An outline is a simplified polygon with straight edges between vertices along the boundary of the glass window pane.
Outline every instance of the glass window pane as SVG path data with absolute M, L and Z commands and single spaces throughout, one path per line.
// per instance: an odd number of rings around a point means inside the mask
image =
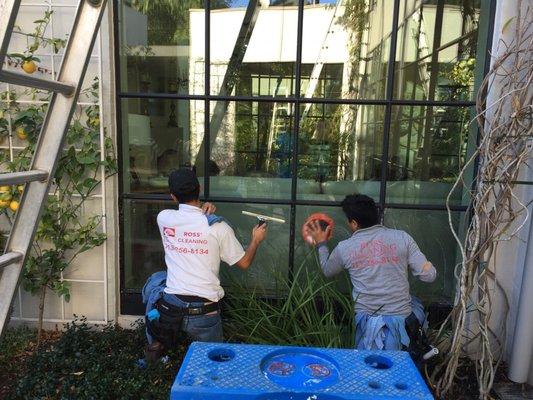
M 204 127 L 203 113 L 204 101 L 145 99 L 122 99 L 123 172 L 124 192 L 151 193 L 168 193 L 168 174 L 173 169 L 186 166 L 194 165 L 199 147 L 203 139 Z M 199 177 L 201 184 L 203 184 L 203 178 Z
M 253 217 L 242 215 L 243 210 L 277 217 L 285 220 L 285 224 L 277 223 L 270 223 L 268 229 L 268 236 L 257 251 L 253 264 L 247 271 L 243 271 L 234 266 L 230 267 L 222 262 L 220 272 L 223 285 L 230 290 L 233 284 L 243 287 L 267 291 L 275 289 L 275 277 L 287 278 L 288 262 L 289 222 L 290 210 L 289 206 L 280 206 L 227 203 L 217 203 L 217 215 L 224 217 L 234 230 L 237 238 L 244 247 L 250 243 L 251 231 L 257 220 Z M 124 273 L 125 289 L 130 290 L 140 290 L 149 276 L 154 272 L 165 269 L 164 253 L 156 220 L 158 213 L 165 208 L 177 208 L 174 202 L 125 200 L 124 205 Z
M 449 302 L 453 300 L 455 289 L 454 267 L 459 260 L 458 246 L 451 232 L 446 211 L 409 210 L 391 209 L 385 209 L 385 225 L 391 228 L 404 230 L 412 236 L 421 250 L 437 270 L 437 280 L 430 284 L 419 281 L 411 277 L 411 292 L 426 302 L 435 301 Z M 454 229 L 461 231 L 464 226 L 465 212 L 453 212 L 451 218 Z
M 294 89 L 298 8 L 293 1 L 273 1 L 266 5 L 264 1 L 230 0 L 230 1 L 212 1 L 210 19 L 211 23 L 210 52 L 211 95 L 250 95 L 252 90 L 262 96 L 294 96 Z
M 217 215 L 223 216 L 232 226 L 239 241 L 245 247 L 249 244 L 252 228 L 257 222 L 257 218 L 243 215 L 242 210 L 284 219 L 286 223 L 269 222 L 267 238 L 262 242 L 250 267 L 247 271 L 243 271 L 236 267 L 229 267 L 226 263 L 221 263 L 221 280 L 223 285 L 229 292 L 234 285 L 269 293 L 276 289 L 276 280 L 281 279 L 286 279 L 288 275 L 289 255 L 290 207 L 285 205 L 269 205 L 238 203 L 217 203 Z
M 317 2 L 306 2 L 304 10 L 302 48 L 302 67 L 301 96 L 308 98 L 314 97 L 354 99 L 362 98 L 369 99 L 381 99 L 385 97 L 385 92 L 392 20 L 393 0 L 379 0 L 368 2 L 346 2 L 342 0 L 329 0 Z
M 159 212 L 163 209 L 172 206 L 172 202 L 141 201 L 133 200 L 125 200 L 123 211 L 123 229 L 124 251 L 123 265 L 124 267 L 124 287 L 127 291 L 133 289 L 139 291 L 145 283 L 147 278 L 154 272 L 165 269 L 165 263 L 162 243 L 156 219 Z
M 389 146 L 388 174 L 387 179 L 387 202 L 405 204 L 445 204 L 448 195 L 466 159 L 469 136 L 476 134 L 476 128 L 468 124 L 473 117 L 472 110 L 467 107 L 447 107 L 399 106 L 393 108 L 393 114 Z M 450 199 L 452 205 L 463 204 L 462 191 L 460 186 L 453 194 Z M 469 185 L 470 174 L 464 184 Z
M 297 194 L 299 199 L 316 200 L 339 201 L 346 195 L 356 192 L 366 194 L 377 200 L 379 199 L 381 170 L 381 162 L 383 131 L 384 106 L 368 106 L 325 104 L 309 104 L 302 104 L 299 145 Z
M 424 204 L 443 204 L 465 162 L 469 135 L 476 135 L 475 127 L 468 125 L 474 115 L 469 107 L 454 107 L 394 106 L 393 111 L 389 148 L 387 194 L 387 203 Z M 451 198 L 451 204 L 457 205 L 462 203 L 462 191 L 460 187 Z
M 229 102 L 220 101 L 211 103 L 210 137 L 211 141 L 210 180 L 210 196 L 217 196 L 247 198 L 290 198 L 291 190 L 291 175 L 292 161 L 291 157 L 294 105 L 290 103 L 254 102 Z
M 120 62 L 121 90 L 127 92 L 146 92 L 190 94 L 204 94 L 205 46 L 205 23 L 204 0 L 180 1 L 132 1 L 119 0 L 120 35 Z
M 430 100 L 469 100 L 473 99 L 474 73 L 482 74 L 484 51 L 478 54 L 478 45 L 484 42 L 478 35 L 478 28 L 480 24 L 481 0 L 447 0 L 431 1 L 409 0 L 407 6 L 401 10 L 396 59 L 395 84 L 395 97 L 403 99 Z M 485 8 L 489 2 L 483 2 Z

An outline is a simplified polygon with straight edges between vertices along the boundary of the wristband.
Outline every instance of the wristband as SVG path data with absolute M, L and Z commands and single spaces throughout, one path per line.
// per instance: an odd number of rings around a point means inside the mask
M 327 246 L 327 241 L 322 241 L 318 243 L 317 243 L 315 247 L 318 249 L 324 246 L 328 247 Z

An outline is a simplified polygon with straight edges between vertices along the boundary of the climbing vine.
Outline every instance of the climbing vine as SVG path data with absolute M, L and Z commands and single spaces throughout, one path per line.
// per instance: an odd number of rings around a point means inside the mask
M 96 77 L 92 84 L 81 93 L 87 100 L 87 105 L 77 106 L 67 133 L 64 148 L 60 155 L 48 199 L 44 207 L 31 252 L 26 261 L 22 275 L 22 287 L 32 294 L 39 295 L 39 339 L 42 327 L 46 294 L 48 290 L 70 301 L 70 285 L 63 278 L 63 273 L 79 255 L 104 243 L 106 236 L 102 228 L 104 215 L 89 212 L 88 207 L 104 180 L 117 171 L 114 148 L 111 140 L 104 131 L 103 138 L 100 123 L 100 110 L 98 104 L 99 82 Z M 0 167 L 3 171 L 12 172 L 29 170 L 48 105 L 49 96 L 32 102 L 20 102 L 17 97 L 18 89 L 5 91 L 0 95 L 0 142 L 4 146 L 0 153 Z M 12 225 L 24 189 L 24 185 L 0 187 L 0 215 L 3 227 Z M 35 31 L 27 36 L 33 38 L 24 54 L 11 54 L 10 57 L 29 59 L 42 44 L 65 45 L 62 39 L 45 39 L 41 36 L 50 20 L 51 13 L 47 11 L 42 19 L 34 21 Z M 35 100 L 37 92 L 33 90 L 24 94 Z

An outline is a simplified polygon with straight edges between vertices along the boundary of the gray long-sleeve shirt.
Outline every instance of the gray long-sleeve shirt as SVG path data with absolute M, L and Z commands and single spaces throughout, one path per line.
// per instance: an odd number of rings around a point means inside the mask
M 348 271 L 353 287 L 352 295 L 355 301 L 355 311 L 385 315 L 409 315 L 411 311 L 411 301 L 408 278 L 408 268 L 416 277 L 425 282 L 433 282 L 436 277 L 436 271 L 432 264 L 428 262 L 412 237 L 404 231 L 387 228 L 381 225 L 376 225 L 369 228 L 357 230 L 351 237 L 339 243 L 330 254 L 327 245 L 321 244 L 318 249 L 320 262 L 322 270 L 326 277 L 330 277 L 340 272 L 344 269 Z

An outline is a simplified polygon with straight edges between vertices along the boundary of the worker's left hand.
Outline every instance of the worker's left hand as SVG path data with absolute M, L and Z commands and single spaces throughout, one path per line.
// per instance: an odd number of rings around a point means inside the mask
M 204 214 L 209 215 L 214 214 L 216 210 L 216 206 L 214 204 L 207 202 L 202 205 L 202 212 L 203 210 Z
M 326 229 L 324 230 L 323 231 L 318 220 L 315 220 L 308 223 L 309 233 L 309 234 L 313 239 L 315 244 L 316 244 L 328 241 L 330 236 L 331 229 L 331 225 L 328 225 Z

